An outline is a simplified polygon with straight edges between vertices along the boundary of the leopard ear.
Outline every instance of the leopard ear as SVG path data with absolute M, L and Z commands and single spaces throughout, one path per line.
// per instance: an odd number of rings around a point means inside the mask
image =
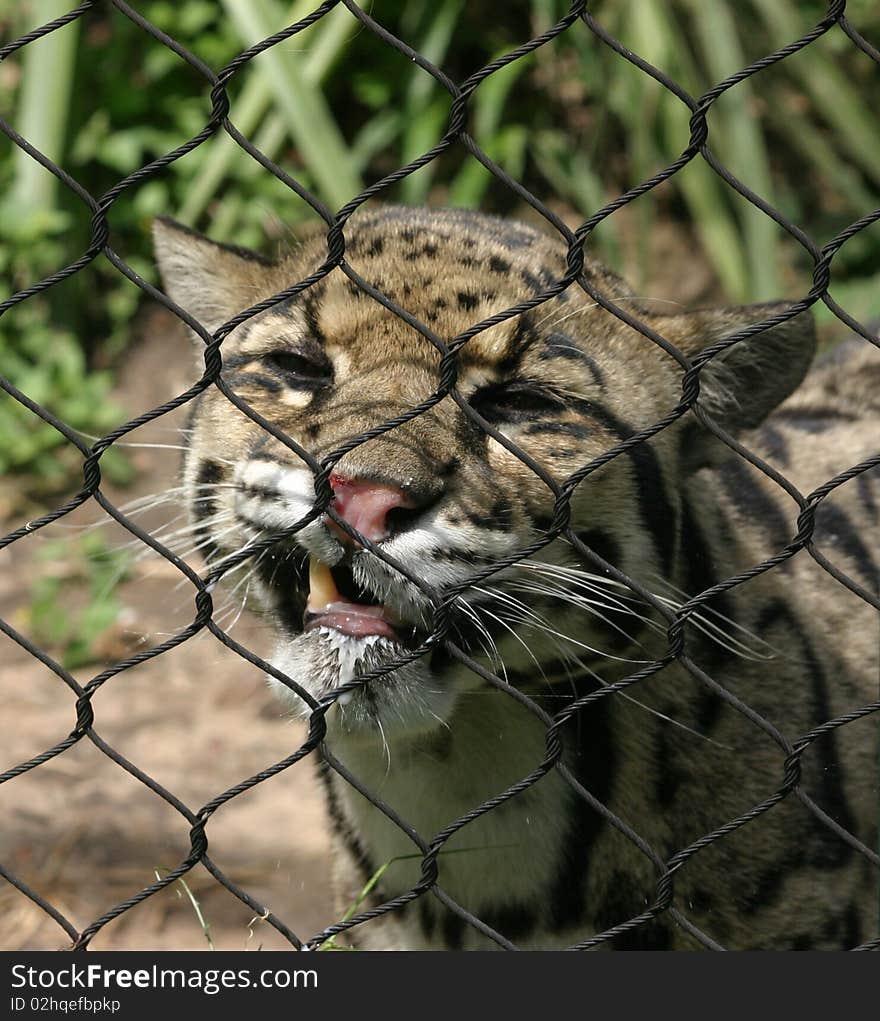
M 154 251 L 166 294 L 211 332 L 259 298 L 261 281 L 265 282 L 266 271 L 272 264 L 251 250 L 217 243 L 169 218 L 162 217 L 155 220 L 153 226 Z
M 700 403 L 721 427 L 732 434 L 757 427 L 772 410 L 794 391 L 804 378 L 815 353 L 816 338 L 812 312 L 806 311 L 780 324 L 737 343 L 713 358 L 702 372 Z M 771 318 L 787 310 L 790 306 L 784 303 L 766 303 L 739 307 L 690 312 L 664 318 L 657 328 L 691 359 L 707 348 L 749 326 Z

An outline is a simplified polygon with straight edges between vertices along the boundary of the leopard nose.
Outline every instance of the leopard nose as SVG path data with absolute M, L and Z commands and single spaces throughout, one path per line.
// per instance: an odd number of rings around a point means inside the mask
M 332 507 L 338 515 L 363 536 L 374 543 L 388 538 L 395 530 L 394 523 L 402 515 L 392 513 L 398 511 L 408 511 L 417 507 L 417 502 L 403 489 L 394 485 L 367 478 L 351 477 L 332 471 L 329 481 L 334 494 Z M 338 527 L 332 519 L 326 518 L 326 525 L 341 541 L 351 543 L 352 539 Z

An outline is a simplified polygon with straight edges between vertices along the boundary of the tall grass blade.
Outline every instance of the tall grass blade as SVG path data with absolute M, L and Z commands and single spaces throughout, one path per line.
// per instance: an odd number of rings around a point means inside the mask
M 413 67 L 404 97 L 401 143 L 401 163 L 406 164 L 432 148 L 440 138 L 448 118 L 450 98 L 444 91 L 438 98 L 434 95 L 440 87 L 422 68 Z M 435 65 L 441 65 L 450 44 L 455 27 L 463 7 L 463 0 L 444 0 L 437 9 L 418 47 L 420 52 Z M 400 191 L 403 202 L 417 204 L 425 201 L 435 174 L 436 165 L 432 163 L 418 172 L 410 175 L 401 183 Z
M 362 190 L 361 178 L 352 167 L 349 149 L 322 93 L 305 73 L 303 54 L 293 51 L 290 42 L 287 47 L 276 46 L 255 57 L 252 73 L 263 76 L 281 113 L 285 118 L 302 160 L 323 198 L 334 207 L 340 207 Z M 251 45 L 273 34 L 282 22 L 277 5 L 268 0 L 220 0 L 244 40 Z M 311 11 L 315 6 L 310 2 L 305 5 Z
M 72 96 L 79 25 L 78 20 L 28 45 L 22 55 L 22 75 L 15 118 L 16 128 L 32 145 L 55 162 L 61 159 L 64 150 L 70 102 Z M 6 215 L 23 220 L 35 214 L 46 215 L 53 206 L 58 183 L 53 175 L 16 146 L 13 157 L 13 178 L 11 187 L 4 203 Z M 34 24 L 43 25 L 68 12 L 72 6 L 67 0 L 35 0 L 32 6 Z
M 762 132 L 751 109 L 754 103 L 751 80 L 740 83 L 715 106 L 709 116 L 711 147 L 718 150 L 723 161 L 757 194 L 769 201 L 774 197 L 768 156 Z M 736 199 L 731 191 L 730 198 L 735 204 L 742 227 L 748 270 L 747 294 L 736 296 L 757 302 L 775 297 L 781 292 L 776 256 L 780 229 L 764 212 L 745 200 Z M 721 81 L 747 64 L 738 36 L 738 29 L 730 6 L 724 3 L 707 4 L 699 0 L 687 0 L 709 72 L 715 81 Z
M 532 60 L 522 58 L 495 72 L 479 85 L 471 100 L 472 114 L 472 133 L 478 144 L 512 176 L 517 176 L 517 154 L 523 151 L 517 149 L 516 142 L 505 154 L 501 129 L 502 120 L 510 94 L 517 81 L 532 66 Z M 454 206 L 472 207 L 478 204 L 493 178 L 479 162 L 469 157 L 451 183 L 449 201 Z
M 849 155 L 875 183 L 880 184 L 880 136 L 876 120 L 877 97 L 875 88 L 873 109 L 826 52 L 821 40 L 784 62 L 788 73 L 798 79 Z M 763 19 L 770 29 L 776 46 L 796 39 L 810 26 L 789 0 L 753 0 Z M 816 127 L 804 118 L 804 130 L 816 131 Z

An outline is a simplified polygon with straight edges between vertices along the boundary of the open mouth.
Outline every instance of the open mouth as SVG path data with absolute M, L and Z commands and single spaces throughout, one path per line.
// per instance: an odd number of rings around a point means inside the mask
M 416 629 L 402 621 L 392 608 L 378 601 L 374 593 L 357 582 L 350 567 L 344 563 L 331 567 L 313 556 L 309 558 L 309 589 L 303 621 L 303 631 L 309 631 L 319 628 L 328 628 L 353 638 L 364 639 L 374 635 L 403 645 L 409 645 L 416 639 Z

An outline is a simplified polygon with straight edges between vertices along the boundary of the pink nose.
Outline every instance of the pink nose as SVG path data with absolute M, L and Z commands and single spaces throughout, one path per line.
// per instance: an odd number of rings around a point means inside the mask
M 335 496 L 332 505 L 336 513 L 363 536 L 374 543 L 389 537 L 388 514 L 393 509 L 414 507 L 415 503 L 403 490 L 395 486 L 363 478 L 353 478 L 332 471 L 329 480 Z M 344 541 L 352 542 L 351 537 L 341 531 L 329 518 L 326 524 Z

